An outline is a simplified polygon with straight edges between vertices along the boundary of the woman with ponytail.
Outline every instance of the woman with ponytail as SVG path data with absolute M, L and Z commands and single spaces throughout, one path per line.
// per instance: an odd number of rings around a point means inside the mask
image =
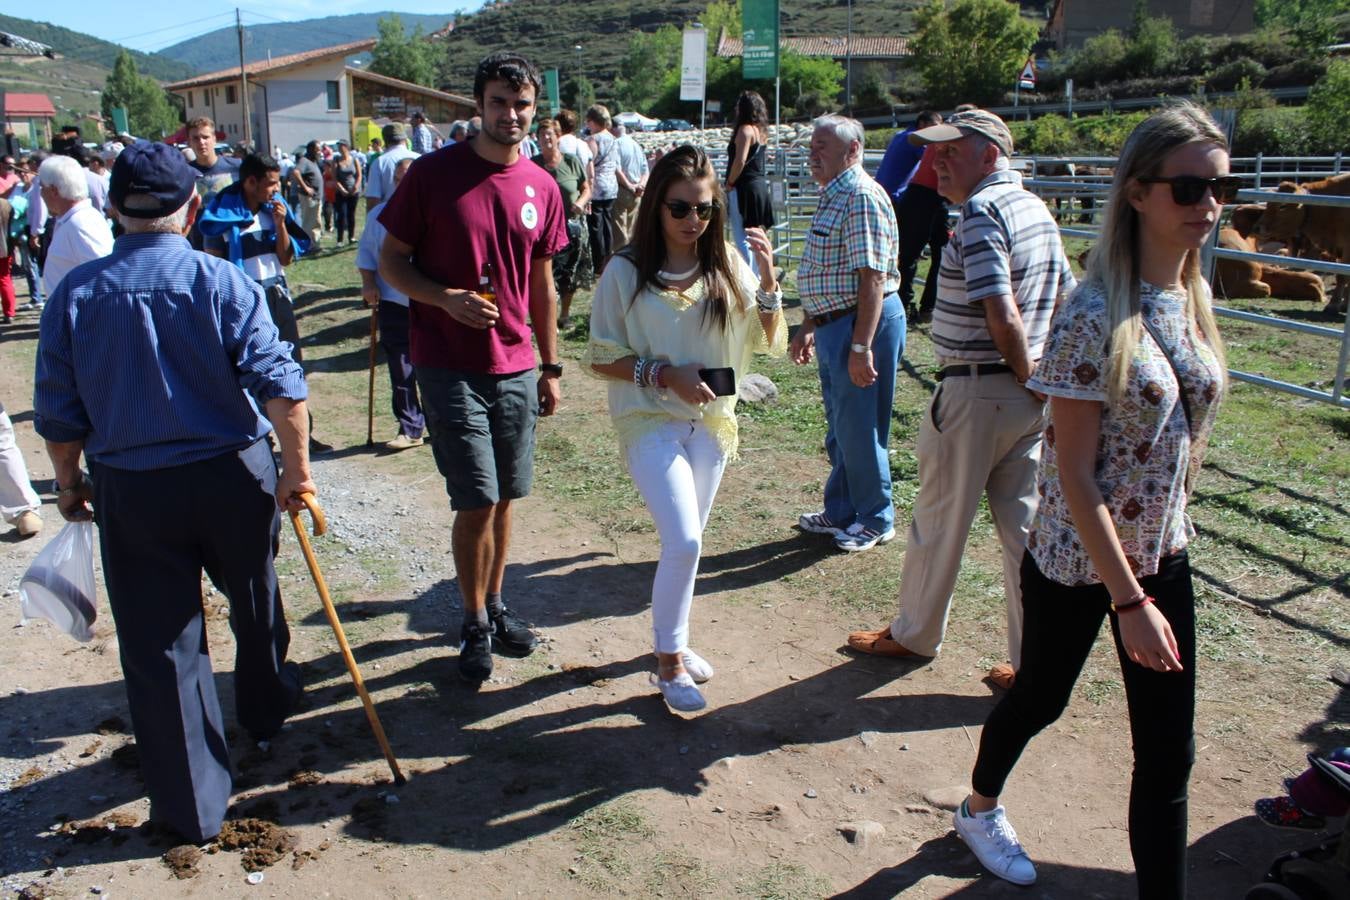
M 1024 624 L 1022 663 L 1016 681 L 985 723 L 969 796 L 955 815 L 955 828 L 989 870 L 1014 883 L 1031 884 L 1036 874 L 997 798 L 1027 742 L 1061 715 L 1105 617 L 1109 618 L 1123 677 L 1134 751 L 1128 822 L 1140 898 L 1167 900 L 1185 896 L 1188 780 L 1194 755 L 1195 639 L 1194 595 L 1186 548 L 1192 531 L 1187 503 L 1226 383 L 1224 354 L 1200 264 L 1200 250 L 1237 190 L 1224 137 L 1203 109 L 1183 103 L 1141 122 L 1128 138 L 1119 159 L 1100 236 L 1089 257 L 1086 277 L 1054 319 L 1047 350 L 1026 387 L 1050 396 L 1051 412 L 1037 478 L 1041 502 L 1022 565 Z

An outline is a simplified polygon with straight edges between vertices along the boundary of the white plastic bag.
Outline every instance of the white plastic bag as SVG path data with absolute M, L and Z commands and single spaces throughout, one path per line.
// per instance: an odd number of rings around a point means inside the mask
M 93 560 L 93 522 L 69 522 L 39 553 L 20 582 L 21 614 L 24 621 L 30 618 L 45 618 L 80 642 L 89 642 L 93 636 L 92 626 L 96 618 L 96 595 Z

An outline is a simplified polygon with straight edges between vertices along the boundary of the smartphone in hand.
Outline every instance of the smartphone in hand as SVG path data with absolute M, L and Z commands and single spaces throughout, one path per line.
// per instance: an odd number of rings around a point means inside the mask
M 720 367 L 716 368 L 703 368 L 698 371 L 702 381 L 710 387 L 716 396 L 730 396 L 737 393 L 734 370 L 730 367 Z

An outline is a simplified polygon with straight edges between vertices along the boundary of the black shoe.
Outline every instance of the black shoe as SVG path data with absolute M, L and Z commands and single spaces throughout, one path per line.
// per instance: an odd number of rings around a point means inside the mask
M 332 445 L 323 442 L 311 436 L 309 440 L 309 452 L 312 454 L 324 454 L 331 453 L 334 449 Z
M 496 615 L 489 613 L 493 648 L 503 654 L 523 657 L 532 653 L 538 642 L 537 636 L 530 630 L 525 621 L 505 607 Z
M 480 684 L 490 678 L 493 668 L 493 661 L 491 655 L 491 628 L 474 621 L 462 625 L 458 664 L 460 677 L 466 682 Z
M 255 743 L 272 739 L 281 729 L 286 720 L 297 711 L 304 692 L 303 677 L 300 665 L 293 661 L 284 662 L 278 675 L 283 698 L 283 703 L 279 718 L 260 728 L 249 730 L 250 737 Z

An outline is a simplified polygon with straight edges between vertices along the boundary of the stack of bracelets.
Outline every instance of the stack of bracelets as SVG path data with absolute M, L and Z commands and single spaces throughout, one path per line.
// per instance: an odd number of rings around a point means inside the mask
M 767 314 L 771 314 L 781 309 L 783 292 L 779 289 L 771 292 L 765 291 L 761 288 L 756 288 L 756 301 L 760 313 Z
M 633 376 L 634 384 L 640 388 L 646 387 L 655 388 L 662 387 L 661 380 L 661 374 L 669 363 L 659 360 L 654 360 L 638 357 L 635 362 Z

